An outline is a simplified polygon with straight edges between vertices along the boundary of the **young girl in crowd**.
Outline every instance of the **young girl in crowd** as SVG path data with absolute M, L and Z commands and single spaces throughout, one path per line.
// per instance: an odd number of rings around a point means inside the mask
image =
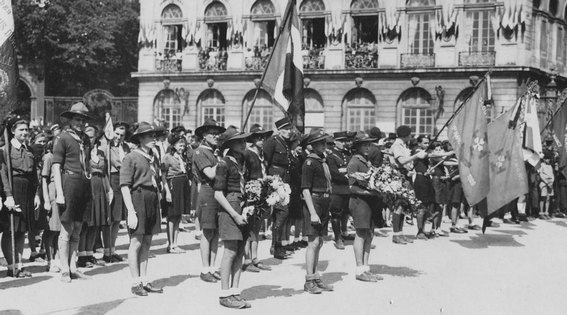
M 44 208 L 48 214 L 48 229 L 44 231 L 44 242 L 46 250 L 47 270 L 54 273 L 60 272 L 60 267 L 56 264 L 54 262 L 57 250 L 57 241 L 61 227 L 59 208 L 55 200 L 55 185 L 51 170 L 53 157 L 53 141 L 49 141 L 45 147 L 45 153 L 42 159 L 43 163 L 41 174 L 42 182 L 42 188 L 44 203 Z

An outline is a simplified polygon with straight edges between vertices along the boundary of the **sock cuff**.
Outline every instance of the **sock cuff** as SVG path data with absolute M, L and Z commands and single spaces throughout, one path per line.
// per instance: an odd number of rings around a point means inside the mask
M 232 289 L 229 289 L 225 290 L 221 289 L 219 292 L 219 298 L 225 298 L 230 296 L 234 294 L 232 294 Z
M 364 267 L 366 266 L 357 266 L 355 270 L 356 275 L 360 275 L 365 272 L 365 268 Z
M 208 267 L 202 267 L 201 272 L 201 273 L 206 274 L 210 272 L 210 267 L 206 266 Z
M 209 272 L 212 274 L 218 271 L 216 269 L 214 266 L 210 266 L 209 268 Z

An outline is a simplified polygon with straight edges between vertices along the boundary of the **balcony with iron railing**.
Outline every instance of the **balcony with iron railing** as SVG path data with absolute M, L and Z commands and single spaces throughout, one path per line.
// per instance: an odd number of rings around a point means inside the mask
M 305 49 L 302 51 L 303 59 L 303 69 L 325 69 L 325 61 L 324 48 L 314 48 L 312 49 Z
M 378 68 L 378 56 L 377 49 L 373 46 L 365 45 L 354 48 L 355 47 L 348 47 L 346 48 L 344 57 L 346 69 L 358 69 L 362 68 L 366 69 L 371 68 Z
M 264 70 L 270 58 L 272 48 L 263 48 L 255 47 L 254 50 L 249 49 L 244 58 L 245 60 L 245 70 L 250 71 L 259 71 Z
M 202 48 L 198 54 L 198 58 L 199 70 L 204 71 L 227 71 L 227 66 L 228 54 L 226 50 L 221 48 L 221 49 L 214 47 L 209 47 L 207 48 Z
M 467 51 L 465 52 L 459 52 L 459 56 L 458 65 L 461 66 L 491 66 L 495 65 L 495 61 L 496 51 Z
M 178 72 L 182 71 L 182 59 L 162 59 L 156 58 L 155 61 L 155 70 L 161 72 Z
M 401 68 L 426 68 L 435 66 L 435 54 L 425 54 L 405 53 L 401 53 L 400 56 L 400 64 Z

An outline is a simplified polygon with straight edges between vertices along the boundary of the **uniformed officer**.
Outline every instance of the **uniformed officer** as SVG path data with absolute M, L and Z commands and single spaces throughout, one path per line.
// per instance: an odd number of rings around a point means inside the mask
M 331 223 L 334 234 L 335 247 L 340 250 L 345 249 L 343 240 L 348 239 L 347 225 L 349 213 L 348 211 L 349 191 L 346 167 L 350 159 L 350 154 L 345 148 L 345 143 L 350 140 L 346 131 L 333 133 L 334 140 L 327 143 L 329 149 L 327 159 L 332 178 L 333 193 L 331 197 L 330 209 L 331 217 Z
M 290 183 L 290 171 L 292 160 L 292 153 L 288 141 L 290 137 L 292 127 L 291 122 L 286 116 L 275 123 L 278 134 L 271 137 L 264 143 L 264 153 L 267 165 L 267 175 L 279 175 L 285 183 Z M 287 254 L 282 246 L 282 236 L 284 233 L 283 229 L 285 226 L 287 218 L 289 214 L 289 210 L 288 206 L 274 207 L 272 217 L 273 221 L 272 232 L 272 245 L 270 252 L 278 259 L 285 259 Z
M 312 152 L 307 157 L 302 167 L 301 188 L 305 204 L 303 208 L 304 218 L 305 218 L 303 232 L 308 238 L 308 245 L 306 249 L 306 274 L 304 287 L 304 291 L 313 294 L 319 294 L 325 291 L 333 291 L 333 286 L 323 283 L 317 271 L 317 267 L 319 259 L 319 253 L 323 243 L 322 237 L 327 235 L 327 230 L 329 218 L 329 212 L 330 196 L 332 192 L 331 174 L 325 157 L 326 143 L 328 136 L 320 130 L 318 133 L 311 133 L 305 144 L 311 145 Z

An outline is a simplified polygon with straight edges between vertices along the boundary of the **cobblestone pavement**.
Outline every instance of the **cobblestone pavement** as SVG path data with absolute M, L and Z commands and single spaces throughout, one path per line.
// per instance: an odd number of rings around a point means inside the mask
M 320 270 L 323 280 L 335 286 L 335 291 L 315 296 L 303 293 L 304 273 L 304 250 L 297 251 L 289 260 L 281 261 L 268 257 L 269 241 L 260 242 L 260 256 L 274 271 L 257 273 L 243 273 L 241 280 L 242 296 L 252 303 L 252 308 L 239 312 L 249 314 L 461 314 L 566 314 L 567 260 L 566 248 L 567 232 L 567 220 L 553 219 L 548 221 L 537 220 L 519 225 L 502 224 L 497 228 L 489 228 L 484 236 L 477 231 L 403 245 L 394 245 L 389 237 L 375 237 L 373 243 L 377 248 L 371 252 L 371 269 L 386 278 L 378 283 L 363 283 L 355 280 L 352 242 L 348 243 L 344 251 L 336 250 L 332 241 L 326 242 L 320 254 Z M 0 314 L 226 314 L 232 311 L 218 305 L 219 284 L 204 283 L 199 279 L 200 265 L 199 246 L 191 231 L 180 233 L 180 243 L 187 254 L 165 254 L 166 242 L 164 232 L 155 239 L 152 252 L 157 256 L 150 260 L 149 273 L 155 284 L 164 287 L 165 294 L 135 297 L 130 293 L 131 280 L 126 262 L 82 270 L 94 279 L 63 284 L 58 275 L 44 272 L 45 266 L 35 263 L 26 268 L 34 273 L 32 279 L 7 279 L 5 267 L 0 267 Z M 120 231 L 118 252 L 126 257 L 128 236 Z M 406 226 L 406 234 L 415 235 L 415 227 Z M 219 248 L 218 266 L 223 248 Z M 391 234 L 391 229 L 382 229 L 386 233 Z

